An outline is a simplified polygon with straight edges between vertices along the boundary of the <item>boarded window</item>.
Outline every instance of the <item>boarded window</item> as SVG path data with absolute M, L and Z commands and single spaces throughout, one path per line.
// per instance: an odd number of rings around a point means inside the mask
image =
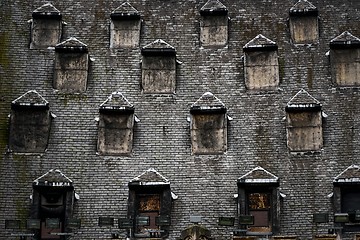
M 117 112 L 101 111 L 100 116 L 98 136 L 98 152 L 101 154 L 117 155 L 120 154 L 130 154 L 132 150 L 133 136 L 134 114 L 130 113 Z
M 34 91 L 30 91 L 19 98 L 12 102 L 10 120 L 10 131 L 9 146 L 10 150 L 17 152 L 38 153 L 43 152 L 46 150 L 49 138 L 51 122 L 51 117 L 48 103 L 39 95 Z
M 331 40 L 330 45 L 330 61 L 333 81 L 339 86 L 343 86 L 345 87 L 352 86 L 360 87 L 360 39 L 354 36 L 350 33 L 346 31 L 341 34 L 335 38 Z
M 140 15 L 136 9 L 131 6 L 127 1 L 118 8 L 113 11 L 110 16 L 111 17 L 110 34 L 110 48 L 118 48 L 125 47 L 134 48 L 139 46 L 141 25 Z
M 201 17 L 200 28 L 200 41 L 203 46 L 225 46 L 228 41 L 228 10 L 220 1 L 216 0 L 209 0 L 200 10 Z
M 191 128 L 192 150 L 193 154 L 220 154 L 226 152 L 227 142 L 227 122 L 224 113 L 215 113 L 213 114 L 193 114 L 192 117 Z
M 279 84 L 279 66 L 278 61 L 277 46 L 275 43 L 261 35 L 259 35 L 252 40 L 243 48 L 245 56 L 244 58 L 244 62 L 245 84 L 248 90 L 268 90 L 275 89 Z
M 321 111 L 302 111 L 300 112 L 287 112 L 287 132 L 288 146 L 291 151 L 312 151 L 319 150 L 323 147 L 322 126 L 322 118 Z
M 224 14 L 226 15 L 202 15 L 202 19 L 200 27 L 200 41 L 203 47 L 204 46 L 224 46 L 227 44 L 228 40 L 228 17 L 226 13 Z
M 319 35 L 318 30 L 318 11 L 316 7 L 309 2 L 305 0 L 300 0 L 291 8 L 289 12 L 290 16 L 290 21 L 289 19 L 291 37 L 293 44 L 309 44 L 318 42 Z
M 30 48 L 33 49 L 42 48 L 53 47 L 60 42 L 61 37 L 62 33 L 62 15 L 55 7 L 48 3 L 37 9 L 32 13 L 31 37 L 31 41 Z
M 165 93 L 170 94 L 175 93 L 176 83 L 176 60 L 175 49 L 163 41 L 162 40 L 158 40 L 153 43 L 147 46 L 142 49 L 143 60 L 142 61 L 142 87 L 144 93 Z
M 88 53 L 87 46 L 74 38 L 71 38 L 56 46 L 55 51 L 55 56 L 54 79 L 54 88 L 66 93 L 78 93 L 85 92 L 87 87 L 87 83 L 89 63 L 89 58 Z

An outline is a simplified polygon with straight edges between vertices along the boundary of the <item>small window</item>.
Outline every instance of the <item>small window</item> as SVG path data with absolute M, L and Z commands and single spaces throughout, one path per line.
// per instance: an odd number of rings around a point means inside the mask
M 289 11 L 290 18 L 289 22 L 290 26 L 291 39 L 294 44 L 310 44 L 317 43 L 319 38 L 318 23 L 318 11 L 316 7 L 312 4 L 306 0 L 299 0 Z
M 73 211 L 73 204 L 75 197 L 74 188 L 70 179 L 68 178 L 58 170 L 53 169 L 48 172 L 33 182 L 33 189 L 31 217 L 32 221 L 36 220 L 40 222 L 36 235 L 38 235 L 40 240 L 59 239 L 64 239 L 61 237 L 70 232 L 69 221 L 72 217 Z
M 332 77 L 334 82 L 340 87 L 360 87 L 360 62 L 359 58 L 360 54 L 360 39 L 354 36 L 350 33 L 346 31 L 332 40 L 331 39 L 330 46 L 330 60 Z
M 274 90 L 278 87 L 279 83 L 279 69 L 277 49 L 278 49 L 276 43 L 272 41 L 260 34 L 249 42 L 243 47 L 244 55 L 244 63 L 245 85 L 248 90 Z
M 118 48 L 125 47 L 134 48 L 139 46 L 141 25 L 140 15 L 138 11 L 132 6 L 127 2 L 125 2 L 118 8 L 113 11 L 110 16 L 111 17 L 110 32 L 110 48 Z
M 156 171 L 155 169 L 150 168 L 142 174 L 135 178 L 129 182 L 128 214 L 128 218 L 134 219 L 134 228 L 132 232 L 134 238 L 163 238 L 168 236 L 169 227 L 171 224 L 171 214 L 172 196 L 175 195 L 171 193 L 170 186 L 170 182 Z
M 263 233 L 265 235 L 271 235 L 279 231 L 279 224 L 280 194 L 278 190 L 279 185 L 279 181 L 278 177 L 260 167 L 256 167 L 256 168 L 239 178 L 238 183 L 240 214 L 242 216 L 251 216 L 252 220 L 247 222 L 246 224 L 239 218 L 241 227 L 247 230 L 249 235 L 253 232 Z
M 51 121 L 51 115 L 49 109 L 49 103 L 39 94 L 36 91 L 32 90 L 21 96 L 12 102 L 11 106 L 9 147 L 11 151 L 21 153 L 38 153 L 45 152 L 46 148 L 47 148 L 50 131 Z
M 57 10 L 54 6 L 48 3 L 33 11 L 32 15 L 31 26 L 31 39 L 30 48 L 35 49 L 53 47 L 60 42 L 61 37 L 62 33 L 62 16 L 59 10 Z
M 120 92 L 114 92 L 107 100 L 100 105 L 99 114 L 100 112 L 98 135 L 98 152 L 103 155 L 115 155 L 130 154 L 132 150 L 133 138 L 134 116 L 134 108 Z
M 86 45 L 75 38 L 69 38 L 69 39 L 55 46 L 55 59 L 54 76 L 54 80 L 53 84 L 55 89 L 59 90 L 65 93 L 81 93 L 86 91 L 89 65 L 88 49 Z
M 162 40 L 158 39 L 152 43 L 142 48 L 142 87 L 144 93 L 160 93 L 171 94 L 175 93 L 176 83 L 176 53 L 175 48 L 171 46 Z
M 227 123 L 226 112 L 227 110 L 224 104 L 210 92 L 207 92 L 198 100 L 192 105 L 190 110 L 191 116 L 191 131 L 192 153 L 195 154 L 223 154 L 227 149 Z
M 319 151 L 323 145 L 322 120 L 322 107 L 320 103 L 308 93 L 302 89 L 289 101 L 286 107 L 286 117 L 287 139 L 287 144 L 290 151 L 297 152 Z
M 335 214 L 337 213 L 348 214 L 348 219 L 342 223 L 337 223 L 342 225 L 344 231 L 349 232 L 360 231 L 360 208 L 359 204 L 360 200 L 360 167 L 357 165 L 351 165 L 344 171 L 337 176 L 335 178 L 333 183 L 334 187 L 334 194 L 333 198 L 334 204 L 334 210 Z
M 200 41 L 203 46 L 225 46 L 228 41 L 228 11 L 226 7 L 222 3 L 217 0 L 209 0 L 200 10 L 201 17 L 200 30 Z

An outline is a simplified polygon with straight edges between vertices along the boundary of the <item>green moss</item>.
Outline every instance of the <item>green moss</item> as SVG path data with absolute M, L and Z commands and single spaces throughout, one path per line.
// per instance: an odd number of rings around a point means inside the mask
M 7 32 L 1 32 L 0 35 L 0 64 L 4 69 L 8 69 L 10 65 L 10 60 L 8 55 L 9 45 L 9 33 Z
M 63 102 L 65 106 L 67 105 L 69 101 L 75 101 L 80 102 L 87 101 L 88 98 L 87 95 L 81 94 L 76 94 L 64 93 L 60 93 L 59 96 Z
M 281 58 L 278 59 L 279 65 L 279 79 L 281 83 L 285 77 L 285 60 Z
M 313 70 L 312 68 L 308 68 L 307 71 L 307 84 L 309 89 L 312 89 L 313 85 Z
M 16 211 L 17 219 L 19 219 L 23 220 L 23 221 L 27 219 L 29 215 L 29 208 L 25 201 L 25 200 L 21 199 L 21 198 L 16 200 Z M 21 226 L 22 229 L 25 226 Z

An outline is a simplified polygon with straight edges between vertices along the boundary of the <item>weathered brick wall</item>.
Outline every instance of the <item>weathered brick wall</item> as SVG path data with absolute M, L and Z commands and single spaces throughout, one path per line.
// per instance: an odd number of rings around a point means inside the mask
M 110 13 L 123 2 L 114 0 L 82 1 L 52 1 L 53 5 L 60 10 L 66 23 L 63 40 L 73 36 L 88 45 L 91 58 L 87 90 L 84 94 L 63 94 L 52 88 L 55 55 L 53 49 L 30 50 L 30 29 L 28 21 L 33 10 L 45 3 L 41 0 L 2 0 L 0 5 L 0 144 L 2 155 L 0 163 L 0 219 L 1 239 L 9 239 L 10 230 L 5 230 L 4 219 L 17 219 L 24 220 L 28 217 L 33 180 L 55 167 L 74 181 L 75 190 L 80 196 L 80 200 L 76 203 L 75 216 L 82 219 L 82 227 L 78 232 L 77 239 L 110 239 L 110 229 L 97 226 L 98 216 L 125 217 L 127 208 L 128 182 L 151 166 L 171 181 L 171 190 L 180 197 L 173 204 L 171 231 L 168 239 L 176 239 L 189 224 L 189 215 L 203 215 L 202 224 L 210 230 L 215 239 L 230 239 L 232 228 L 217 226 L 218 216 L 237 216 L 236 200 L 232 197 L 237 192 L 236 179 L 257 166 L 261 166 L 280 178 L 280 190 L 288 196 L 283 200 L 280 224 L 281 234 L 310 238 L 315 233 L 312 221 L 312 212 L 331 211 L 331 199 L 326 196 L 332 192 L 332 179 L 351 164 L 359 164 L 359 140 L 360 94 L 357 89 L 338 89 L 332 82 L 327 52 L 330 40 L 344 31 L 360 36 L 359 20 L 360 2 L 356 0 L 312 0 L 319 11 L 320 37 L 319 44 L 308 46 L 294 46 L 290 41 L 288 22 L 288 10 L 295 4 L 295 0 L 241 0 L 222 0 L 229 11 L 229 42 L 226 48 L 201 48 L 199 40 L 200 9 L 207 1 L 183 0 L 130 0 L 131 4 L 139 11 L 143 20 L 140 47 L 160 38 L 176 48 L 177 58 L 182 63 L 177 66 L 176 95 L 149 95 L 141 93 L 141 58 L 140 49 L 109 49 Z M 9 113 L 12 101 L 29 90 L 37 90 L 50 104 L 50 110 L 57 116 L 52 123 L 48 149 L 44 154 L 13 154 L 6 151 Z M 285 105 L 301 88 L 305 89 L 323 104 L 323 109 L 328 115 L 324 124 L 324 146 L 321 153 L 306 155 L 291 155 L 286 146 Z M 187 121 L 191 104 L 207 91 L 211 92 L 226 105 L 229 115 L 233 118 L 228 127 L 228 149 L 226 154 L 211 156 L 191 156 L 190 127 Z M 119 91 L 135 106 L 135 113 L 141 121 L 135 124 L 133 154 L 127 157 L 109 157 L 96 155 L 98 107 L 114 91 Z M 243 66 L 243 46 L 260 33 L 277 43 L 280 67 L 280 90 L 275 92 L 248 92 L 245 88 Z

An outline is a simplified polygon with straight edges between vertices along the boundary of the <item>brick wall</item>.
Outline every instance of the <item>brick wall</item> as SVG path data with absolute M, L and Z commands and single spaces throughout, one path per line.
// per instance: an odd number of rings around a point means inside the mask
M 172 220 L 169 239 L 176 239 L 189 224 L 190 215 L 203 215 L 201 224 L 210 230 L 214 239 L 230 239 L 232 228 L 217 226 L 217 219 L 221 216 L 236 216 L 237 211 L 236 200 L 232 197 L 237 192 L 236 179 L 257 166 L 261 166 L 280 178 L 280 191 L 287 195 L 282 204 L 280 227 L 282 235 L 297 235 L 308 239 L 315 233 L 311 215 L 315 212 L 332 211 L 331 199 L 326 196 L 332 192 L 332 179 L 351 164 L 359 164 L 359 143 L 360 92 L 356 89 L 338 89 L 332 81 L 327 53 L 330 40 L 346 30 L 360 38 L 359 18 L 360 4 L 359 0 L 312 0 L 319 11 L 320 38 L 318 44 L 307 46 L 296 46 L 290 43 L 288 20 L 288 10 L 297 2 L 293 0 L 260 1 L 246 0 L 222 0 L 229 11 L 229 38 L 227 47 L 213 48 L 200 47 L 199 37 L 200 9 L 207 1 L 183 0 L 131 0 L 130 2 L 139 12 L 143 21 L 140 43 L 141 48 L 159 38 L 176 48 L 177 59 L 182 63 L 177 66 L 176 95 L 143 94 L 140 87 L 141 77 L 141 49 L 109 49 L 110 13 L 123 2 L 114 0 L 82 1 L 65 1 L 55 0 L 51 2 L 61 13 L 65 22 L 63 40 L 73 36 L 87 45 L 91 56 L 87 92 L 80 94 L 64 94 L 52 88 L 55 54 L 53 49 L 29 50 L 31 12 L 46 2 L 38 0 L 3 0 L 0 5 L 0 145 L 2 154 L 0 162 L 0 230 L 5 228 L 4 219 L 19 219 L 24 221 L 29 215 L 32 181 L 53 168 L 58 168 L 74 182 L 75 191 L 80 195 L 80 200 L 76 202 L 75 217 L 81 218 L 82 226 L 78 233 L 78 239 L 111 239 L 110 229 L 97 226 L 98 216 L 124 217 L 127 210 L 128 182 L 152 166 L 171 182 L 171 190 L 180 197 L 173 203 Z M 48 149 L 44 154 L 14 154 L 6 151 L 8 135 L 8 117 L 12 101 L 29 90 L 37 90 L 50 104 L 50 110 L 57 116 L 52 123 Z M 324 146 L 321 153 L 304 155 L 290 154 L 286 146 L 285 105 L 302 87 L 323 104 L 323 110 L 328 115 L 323 126 L 324 132 Z M 120 91 L 135 108 L 135 114 L 141 121 L 135 124 L 133 152 L 131 156 L 108 157 L 96 154 L 98 109 L 100 104 L 114 91 Z M 187 119 L 191 105 L 204 93 L 210 91 L 220 99 L 228 109 L 227 113 L 233 118 L 228 127 L 228 149 L 225 155 L 191 155 L 190 126 Z M 243 66 L 243 46 L 260 33 L 277 43 L 279 48 L 280 80 L 279 90 L 270 92 L 249 92 L 245 89 Z M 0 239 L 11 239 L 7 236 L 0 235 Z M 0 232 L 12 233 L 8 230 Z

